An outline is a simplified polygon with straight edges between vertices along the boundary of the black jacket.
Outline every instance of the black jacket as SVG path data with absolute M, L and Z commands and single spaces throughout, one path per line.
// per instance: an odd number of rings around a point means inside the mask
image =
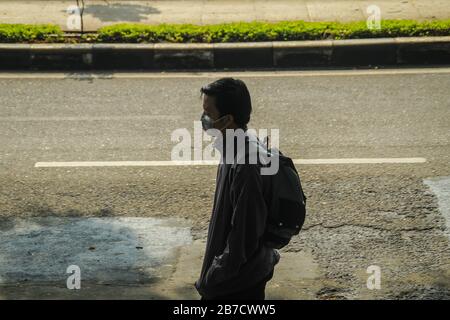
M 260 166 L 256 164 L 237 164 L 233 169 L 231 164 L 224 164 L 225 153 L 222 153 L 222 160 L 218 167 L 213 208 L 209 226 L 206 248 L 201 274 L 195 285 L 201 296 L 208 298 L 224 295 L 243 290 L 259 282 L 273 271 L 275 265 L 279 262 L 280 256 L 276 250 L 265 246 L 262 241 L 262 236 L 264 232 L 268 210 L 263 194 L 262 178 L 260 172 Z

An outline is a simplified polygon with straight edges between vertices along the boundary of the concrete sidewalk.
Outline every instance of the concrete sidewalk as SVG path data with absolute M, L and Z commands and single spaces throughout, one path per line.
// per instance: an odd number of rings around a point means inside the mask
M 111 1 L 85 0 L 85 7 L 83 17 L 84 31 L 94 31 L 103 26 L 124 22 L 152 24 L 167 23 L 181 23 L 210 24 L 241 21 L 271 21 L 294 20 L 317 21 L 341 21 L 364 20 L 371 14 L 366 11 L 371 4 L 380 7 L 382 19 L 450 19 L 450 1 L 446 0 L 292 0 L 269 1 L 257 0 L 238 1 L 234 0 L 216 0 L 212 1 L 200 0 L 170 1 Z M 7 1 L 0 1 L 0 23 L 27 23 L 31 24 L 46 23 L 56 24 L 68 31 L 79 31 L 75 26 L 73 16 L 67 11 L 71 7 L 76 6 L 76 1 Z

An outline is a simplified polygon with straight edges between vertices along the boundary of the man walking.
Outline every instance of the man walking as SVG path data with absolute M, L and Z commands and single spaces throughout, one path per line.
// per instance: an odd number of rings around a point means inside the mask
M 216 138 L 213 145 L 221 154 L 221 160 L 218 167 L 213 208 L 208 233 L 205 255 L 200 276 L 195 285 L 203 300 L 232 299 L 264 300 L 265 296 L 265 285 L 272 278 L 275 266 L 279 261 L 280 257 L 277 251 L 264 245 L 263 236 L 265 229 L 268 210 L 264 197 L 264 191 L 259 164 L 252 164 L 247 161 L 233 165 L 225 160 L 234 159 L 238 151 L 236 147 L 236 135 L 231 150 L 228 146 L 226 132 L 243 132 L 248 136 L 247 127 L 252 109 L 250 94 L 244 82 L 240 80 L 231 78 L 223 78 L 201 88 L 204 111 L 201 118 L 204 130 L 215 129 L 221 133 Z M 233 152 L 233 157 L 226 157 L 227 152 Z

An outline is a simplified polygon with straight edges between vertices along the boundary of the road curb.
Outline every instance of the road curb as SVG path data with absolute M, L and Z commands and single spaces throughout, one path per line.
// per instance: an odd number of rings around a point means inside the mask
M 340 40 L 300 41 L 237 43 L 191 44 L 159 43 L 155 44 L 0 44 L 0 70 L 87 70 L 156 69 L 213 69 L 323 67 L 395 65 L 421 65 L 450 64 L 450 37 L 422 37 L 418 38 L 395 38 Z

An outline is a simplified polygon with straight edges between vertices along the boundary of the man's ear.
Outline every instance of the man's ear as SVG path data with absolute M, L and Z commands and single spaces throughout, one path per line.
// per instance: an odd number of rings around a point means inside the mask
M 225 122 L 226 126 L 228 127 L 234 123 L 234 118 L 232 114 L 228 114 Z
M 219 120 L 220 127 L 224 128 L 228 127 L 234 122 L 234 118 L 233 115 L 229 114 L 228 114 L 224 116 Z

